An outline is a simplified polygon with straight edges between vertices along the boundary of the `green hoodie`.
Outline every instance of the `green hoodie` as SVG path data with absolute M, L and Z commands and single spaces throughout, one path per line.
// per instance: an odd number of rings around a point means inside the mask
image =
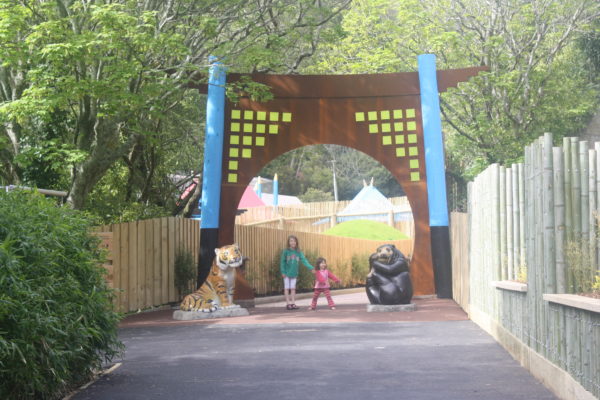
M 315 268 L 310 264 L 301 251 L 288 248 L 282 251 L 281 257 L 280 268 L 281 274 L 291 278 L 297 278 L 299 271 L 299 264 L 300 260 L 310 271 Z

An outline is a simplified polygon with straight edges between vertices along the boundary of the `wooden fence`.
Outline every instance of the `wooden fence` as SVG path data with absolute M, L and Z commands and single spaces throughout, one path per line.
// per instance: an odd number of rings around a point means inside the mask
M 337 214 L 343 210 L 351 201 L 332 202 L 318 202 L 299 205 L 273 207 L 269 206 L 248 208 L 243 214 L 236 216 L 236 225 L 258 225 L 271 228 L 300 232 L 323 233 L 337 223 Z M 407 221 L 393 221 L 393 215 L 385 215 L 382 221 L 404 233 L 409 237 L 414 237 L 414 221 L 411 219 Z M 406 197 L 388 198 L 392 204 L 410 212 L 410 206 Z M 369 215 L 362 212 L 360 215 Z M 382 213 L 370 213 L 379 215 Z M 322 222 L 317 224 L 314 222 Z
M 465 213 L 451 212 L 450 234 L 452 246 L 451 252 L 452 262 L 452 274 L 453 296 L 454 299 L 467 313 L 469 309 L 469 235 L 468 214 Z
M 464 225 L 468 224 L 468 257 L 458 256 L 452 261 L 469 264 L 453 267 L 453 271 L 460 271 L 457 278 L 469 276 L 468 285 L 454 285 L 456 301 L 463 303 L 468 296 L 469 317 L 494 336 L 520 361 L 562 397 L 579 398 L 600 398 L 600 301 L 564 293 L 577 292 L 585 279 L 590 279 L 598 270 L 596 223 L 599 202 L 600 174 L 599 143 L 592 151 L 586 142 L 571 138 L 564 139 L 562 147 L 552 147 L 552 136 L 547 134 L 526 148 L 524 163 L 506 168 L 493 164 L 479 175 L 469 187 L 469 217 L 452 218 L 453 252 L 463 253 L 465 244 L 460 242 Z M 559 367 L 572 377 L 564 380 L 548 379 L 547 372 Z M 572 243 L 576 248 L 575 257 L 566 250 Z M 583 267 L 584 273 L 577 273 L 575 269 Z
M 246 278 L 257 295 L 269 294 L 279 290 L 280 283 L 279 262 L 279 256 L 286 244 L 288 235 L 297 235 L 302 251 L 307 255 L 324 256 L 333 272 L 347 285 L 354 283 L 352 278 L 352 257 L 357 256 L 366 261 L 379 245 L 387 243 L 392 243 L 406 255 L 412 254 L 413 240 L 377 241 L 347 238 L 303 232 L 291 231 L 253 226 L 236 225 L 235 230 L 236 241 L 244 253 L 250 260 L 247 265 Z M 315 259 L 308 258 L 310 262 L 314 264 Z
M 177 218 L 161 218 L 134 222 L 102 226 L 96 229 L 104 240 L 104 246 L 110 253 L 111 268 L 108 276 L 112 275 L 112 286 L 117 289 L 116 306 L 119 311 L 126 312 L 157 306 L 180 300 L 175 285 L 175 258 L 178 250 L 188 251 L 193 255 L 195 264 L 197 264 L 199 251 L 200 225 L 196 220 Z
M 194 264 L 199 260 L 200 225 L 198 221 L 179 218 L 162 218 L 156 219 L 97 227 L 97 234 L 102 238 L 102 247 L 109 251 L 109 260 L 104 267 L 108 270 L 107 278 L 112 287 L 117 289 L 116 306 L 119 311 L 128 312 L 180 301 L 180 295 L 175 286 L 175 257 L 179 248 L 188 251 L 194 256 Z M 235 225 L 235 241 L 250 260 L 247 265 L 246 277 L 257 296 L 269 294 L 279 290 L 279 256 L 289 235 L 293 234 L 297 236 L 304 252 L 326 257 L 331 267 L 347 285 L 353 285 L 352 274 L 352 256 L 356 255 L 366 260 L 379 244 L 392 243 L 406 255 L 412 254 L 412 240 L 388 241 L 375 241 L 336 237 L 325 235 L 275 229 L 261 227 Z

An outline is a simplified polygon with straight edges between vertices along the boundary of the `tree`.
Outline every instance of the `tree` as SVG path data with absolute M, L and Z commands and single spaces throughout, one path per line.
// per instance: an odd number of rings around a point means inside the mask
M 49 124 L 55 115 L 68 114 L 60 126 L 63 149 L 71 154 L 65 159 L 64 167 L 70 167 L 69 202 L 75 208 L 84 208 L 89 195 L 101 179 L 119 161 L 124 161 L 130 174 L 128 187 L 139 187 L 138 201 L 149 201 L 159 161 L 153 158 L 160 144 L 173 135 L 166 129 L 175 127 L 175 141 L 181 132 L 175 118 L 177 110 L 185 100 L 189 84 L 204 79 L 208 54 L 215 55 L 231 69 L 239 72 L 262 71 L 294 72 L 314 51 L 322 35 L 327 35 L 336 17 L 349 4 L 350 0 L 249 2 L 240 0 L 208 1 L 175 0 L 166 2 L 149 0 L 138 2 L 128 0 L 87 2 L 63 0 L 53 2 L 0 0 L 0 138 L 0 154 L 3 167 L 2 179 L 11 183 L 20 183 L 19 157 L 25 136 L 38 136 L 32 126 Z
M 577 134 L 598 104 L 598 93 L 580 60 L 581 54 L 575 45 L 578 35 L 590 29 L 589 25 L 600 16 L 600 4 L 595 0 L 506 0 L 435 0 L 431 1 L 357 0 L 345 15 L 342 24 L 343 38 L 334 45 L 322 47 L 307 70 L 314 72 L 394 72 L 416 70 L 416 55 L 427 53 L 437 54 L 437 69 L 458 68 L 476 65 L 487 65 L 489 70 L 441 96 L 441 101 L 448 157 L 446 161 L 449 177 L 463 184 L 492 162 L 511 163 L 521 159 L 523 147 L 545 131 L 552 132 L 556 139 L 569 134 Z

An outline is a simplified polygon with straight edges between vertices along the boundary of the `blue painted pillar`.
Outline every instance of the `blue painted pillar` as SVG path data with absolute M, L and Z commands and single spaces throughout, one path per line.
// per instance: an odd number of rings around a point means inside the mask
M 210 64 L 209 73 L 204 154 L 204 160 L 202 178 L 201 216 L 200 251 L 200 256 L 198 268 L 198 278 L 197 283 L 198 287 L 202 284 L 208 275 L 215 254 L 214 250 L 218 247 L 218 236 L 220 209 L 220 201 L 222 166 L 223 153 L 226 70 L 212 55 L 209 59 Z
M 433 265 L 435 278 L 436 292 L 439 298 L 452 298 L 452 283 L 450 245 L 448 222 L 448 213 L 446 189 L 444 150 L 441 123 L 441 115 L 437 82 L 436 63 L 436 57 L 432 54 L 418 55 L 418 67 L 425 152 L 429 213 Z

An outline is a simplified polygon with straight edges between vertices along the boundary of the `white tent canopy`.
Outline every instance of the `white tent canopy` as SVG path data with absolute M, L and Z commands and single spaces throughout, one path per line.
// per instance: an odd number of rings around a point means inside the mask
M 405 206 L 396 206 L 377 189 L 372 183 L 365 185 L 349 204 L 341 211 L 337 213 L 337 221 L 341 222 L 358 219 L 365 219 L 383 222 L 388 222 L 390 212 L 393 213 L 394 221 L 404 221 L 413 219 L 411 210 Z M 329 220 L 325 219 L 315 223 L 319 224 L 327 222 Z

